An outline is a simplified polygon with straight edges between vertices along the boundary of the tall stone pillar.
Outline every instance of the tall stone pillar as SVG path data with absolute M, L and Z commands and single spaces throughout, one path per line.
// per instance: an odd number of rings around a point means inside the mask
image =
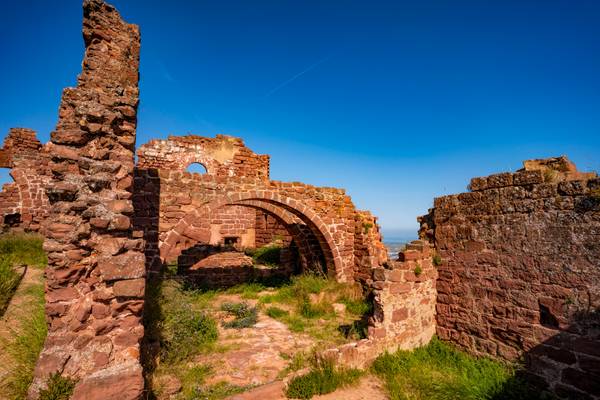
M 49 262 L 46 272 L 46 311 L 49 333 L 37 364 L 29 398 L 35 399 L 50 373 L 58 372 L 78 380 L 72 399 L 139 399 L 143 390 L 143 379 L 140 361 L 140 341 L 143 336 L 142 314 L 145 283 L 143 241 L 138 233 L 132 231 L 132 198 L 135 138 L 137 118 L 140 36 L 138 27 L 124 22 L 114 8 L 100 0 L 84 0 L 83 31 L 85 54 L 76 87 L 63 90 L 58 123 L 49 143 L 51 179 L 47 192 L 50 203 L 50 215 L 46 223 L 46 239 L 44 245 Z

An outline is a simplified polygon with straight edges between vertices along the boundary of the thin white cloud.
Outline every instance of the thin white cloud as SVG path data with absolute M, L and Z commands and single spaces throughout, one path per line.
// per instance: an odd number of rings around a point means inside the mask
M 268 97 L 272 95 L 292 82 L 299 78 L 303 75 L 330 59 L 333 55 L 332 53 L 326 57 L 318 61 L 296 74 L 292 76 L 292 77 L 276 86 L 268 92 L 266 93 L 264 97 Z

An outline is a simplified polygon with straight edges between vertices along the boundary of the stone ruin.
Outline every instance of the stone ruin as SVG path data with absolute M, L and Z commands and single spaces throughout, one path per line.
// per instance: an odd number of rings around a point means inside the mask
M 179 272 L 206 286 L 229 286 L 256 278 L 267 278 L 271 272 L 249 267 L 249 260 L 239 250 L 266 245 L 276 239 L 282 246 L 283 275 L 318 270 L 341 282 L 357 282 L 373 299 L 374 311 L 369 321 L 368 338 L 325 351 L 327 355 L 346 365 L 363 367 L 385 350 L 410 349 L 426 344 L 435 333 L 473 353 L 512 360 L 525 356 L 531 381 L 566 398 L 600 398 L 599 312 L 600 304 L 600 182 L 594 173 L 580 173 L 565 157 L 525 161 L 523 170 L 473 179 L 468 193 L 437 198 L 428 215 L 419 218 L 421 239 L 408 244 L 395 260 L 388 259 L 375 216 L 356 209 L 345 190 L 269 180 L 269 156 L 255 154 L 238 138 L 221 135 L 212 138 L 190 135 L 154 140 L 137 148 L 137 165 L 134 161 L 137 107 L 140 36 L 138 27 L 124 22 L 114 8 L 100 0 L 84 0 L 83 34 L 86 50 L 77 87 L 64 89 L 57 126 L 48 144 L 42 146 L 31 129 L 11 129 L 0 152 L 0 166 L 10 169 L 15 182 L 5 185 L 0 193 L 0 208 L 5 228 L 41 232 L 49 261 L 46 271 L 46 312 L 49 331 L 28 397 L 35 400 L 50 373 L 58 372 L 79 379 L 72 399 L 141 399 L 145 393 L 140 351 L 144 330 L 142 322 L 146 279 L 175 261 Z M 193 162 L 206 167 L 206 174 L 185 172 Z

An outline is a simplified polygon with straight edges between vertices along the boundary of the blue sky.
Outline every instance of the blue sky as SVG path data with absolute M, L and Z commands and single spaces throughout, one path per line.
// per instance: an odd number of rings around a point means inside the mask
M 192 133 L 209 136 L 224 133 L 242 137 L 255 152 L 271 154 L 272 179 L 346 188 L 358 207 L 374 211 L 388 235 L 403 230 L 417 231 L 416 216 L 425 213 L 436 196 L 464 191 L 471 177 L 518 169 L 524 159 L 566 154 L 583 170 L 600 170 L 600 1 L 370 1 L 268 1 L 112 0 L 126 20 L 141 25 L 142 41 L 138 145 L 167 135 Z M 0 110 L 0 133 L 4 136 L 10 126 L 35 128 L 44 142 L 55 125 L 62 87 L 73 86 L 81 67 L 83 44 L 81 36 L 81 1 L 26 0 L 4 4 L 0 20 Z

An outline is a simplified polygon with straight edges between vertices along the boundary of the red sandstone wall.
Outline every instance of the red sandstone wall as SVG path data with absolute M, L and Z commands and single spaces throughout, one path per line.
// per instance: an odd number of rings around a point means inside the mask
M 246 205 L 260 209 L 273 208 L 273 212 L 278 213 L 288 219 L 288 226 L 308 224 L 289 211 L 294 209 L 312 224 L 312 231 L 318 231 L 325 236 L 313 240 L 307 236 L 306 247 L 325 247 L 318 240 L 329 241 L 327 245 L 332 251 L 329 258 L 330 270 L 341 280 L 352 280 L 354 266 L 353 251 L 354 209 L 350 199 L 342 190 L 330 188 L 319 188 L 299 183 L 286 183 L 245 178 L 194 174 L 176 171 L 159 170 L 160 208 L 158 226 L 160 251 L 165 260 L 175 260 L 181 251 L 199 242 L 209 242 L 210 226 L 207 222 L 210 214 L 227 204 L 238 204 L 255 200 L 259 203 Z
M 435 333 L 436 326 L 435 315 L 436 286 L 437 272 L 432 263 L 432 251 L 427 241 L 414 241 L 408 245 L 406 250 L 400 253 L 398 260 L 387 261 L 382 266 L 374 266 L 371 271 L 371 277 L 367 281 L 372 291 L 375 311 L 369 322 L 368 338 L 355 343 L 351 343 L 323 352 L 326 357 L 332 357 L 338 364 L 366 369 L 376 357 L 386 351 L 392 352 L 398 349 L 409 350 L 427 344 Z
M 269 156 L 256 154 L 246 147 L 241 139 L 223 135 L 218 135 L 214 138 L 210 138 L 193 135 L 186 136 L 169 136 L 168 140 L 153 140 L 138 149 L 138 168 L 143 169 L 152 168 L 184 172 L 191 163 L 200 163 L 205 167 L 209 175 L 228 177 L 236 176 L 256 178 L 265 180 L 269 179 Z
M 55 372 L 74 377 L 78 380 L 71 399 L 139 399 L 144 389 L 139 344 L 144 331 L 141 321 L 145 283 L 143 241 L 131 229 L 133 176 L 136 121 L 136 112 L 138 103 L 139 31 L 137 26 L 124 23 L 115 9 L 99 0 L 85 0 L 84 5 L 83 33 L 86 49 L 77 87 L 64 89 L 59 114 L 59 121 L 48 148 L 53 179 L 48 186 L 47 193 L 51 204 L 44 247 L 48 254 L 49 265 L 46 270 L 46 312 L 48 323 L 48 335 L 36 367 L 34 380 L 28 397 L 36 398 L 48 375 Z
M 12 128 L 5 139 L 3 147 L 0 151 L 0 167 L 11 168 L 10 173 L 15 182 L 4 185 L 0 194 L 0 211 L 1 223 L 30 231 L 39 231 L 43 222 L 48 215 L 49 206 L 45 188 L 50 179 L 50 172 L 48 167 L 49 159 L 47 151 L 37 139 L 34 131 L 22 128 Z M 8 220 L 16 214 L 20 215 L 18 223 L 7 224 Z
M 376 218 L 366 211 L 356 211 L 354 218 L 354 251 L 355 269 L 354 273 L 355 279 L 365 285 L 369 285 L 372 277 L 374 267 L 382 266 L 388 262 L 388 255 L 386 247 L 382 244 L 382 238 Z
M 256 242 L 255 237 L 256 210 L 248 207 L 238 206 L 224 206 L 212 213 L 209 220 L 211 235 L 209 243 L 217 245 L 225 245 L 225 239 L 234 237 L 238 238 L 235 247 L 239 249 L 254 247 Z
M 532 379 L 542 387 L 548 387 L 564 398 L 587 398 L 583 393 L 600 398 L 600 336 L 600 207 L 600 180 L 589 174 L 575 173 L 563 159 L 553 159 L 549 162 L 539 160 L 525 163 L 526 168 L 516 173 L 504 173 L 471 180 L 471 192 L 437 198 L 429 215 L 422 220 L 422 234 L 432 237 L 443 261 L 439 268 L 437 318 L 439 337 L 452 341 L 475 353 L 486 354 L 513 360 L 524 353 Z M 547 165 L 564 165 L 560 168 L 548 169 Z
M 278 239 L 284 247 L 289 246 L 293 238 L 292 237 L 285 226 L 277 219 L 273 216 L 261 211 L 256 210 L 255 227 L 255 246 L 258 248 L 269 244 Z

